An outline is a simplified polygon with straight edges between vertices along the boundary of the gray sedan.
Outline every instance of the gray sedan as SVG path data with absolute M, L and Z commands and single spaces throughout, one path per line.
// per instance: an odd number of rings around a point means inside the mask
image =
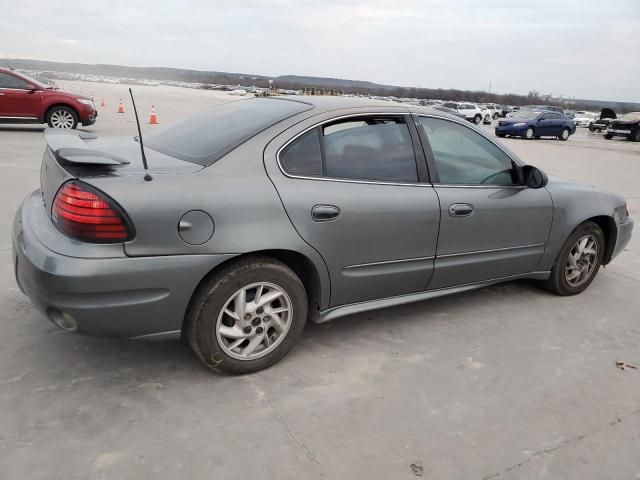
M 284 356 L 298 339 L 308 319 L 322 323 L 348 314 L 424 300 L 520 278 L 538 279 L 557 295 L 574 295 L 589 287 L 601 265 L 609 263 L 628 243 L 633 227 L 624 198 L 618 195 L 545 175 L 467 122 L 442 112 L 419 107 L 336 97 L 252 98 L 226 103 L 147 137 L 142 148 L 138 138 L 100 138 L 79 132 L 47 131 L 40 187 L 25 199 L 15 215 L 13 239 L 16 278 L 21 289 L 54 324 L 71 332 L 150 339 L 186 337 L 198 357 L 212 370 L 239 375 L 268 367 Z M 144 151 L 152 178 L 146 178 L 140 151 Z

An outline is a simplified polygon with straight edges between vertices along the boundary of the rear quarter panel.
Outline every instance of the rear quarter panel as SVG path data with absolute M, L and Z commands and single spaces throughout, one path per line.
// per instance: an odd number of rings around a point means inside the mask
M 196 173 L 172 174 L 154 174 L 153 164 L 148 165 L 154 180 L 145 183 L 142 175 L 133 175 L 116 178 L 110 177 L 82 178 L 87 182 L 106 193 L 119 203 L 129 216 L 136 229 L 136 237 L 124 246 L 126 255 L 133 257 L 169 255 L 224 254 L 238 255 L 274 249 L 295 251 L 307 257 L 315 266 L 322 288 L 321 305 L 328 304 L 329 290 L 328 272 L 321 256 L 298 235 L 286 214 L 276 190 L 266 174 L 262 159 L 264 146 L 281 128 L 272 127 L 240 146 L 212 165 Z M 181 239 L 178 228 L 181 217 L 192 209 L 204 211 L 214 220 L 214 232 L 210 240 L 201 245 L 190 245 Z

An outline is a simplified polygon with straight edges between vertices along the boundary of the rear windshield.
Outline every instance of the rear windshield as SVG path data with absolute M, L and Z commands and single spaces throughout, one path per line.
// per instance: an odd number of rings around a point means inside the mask
M 225 103 L 211 108 L 177 123 L 165 129 L 155 132 L 144 139 L 145 146 L 170 156 L 189 162 L 206 166 L 210 165 L 241 144 L 267 128 L 287 118 L 312 108 L 308 103 L 278 99 L 253 98 Z

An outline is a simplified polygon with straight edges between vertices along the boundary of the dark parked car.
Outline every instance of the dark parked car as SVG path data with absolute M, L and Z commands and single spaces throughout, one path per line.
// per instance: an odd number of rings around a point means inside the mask
M 499 120 L 498 124 L 495 129 L 495 133 L 498 137 L 515 136 L 521 137 L 527 139 L 539 138 L 545 136 L 556 137 L 561 140 L 567 140 L 576 130 L 575 124 L 558 112 L 531 110 L 527 109 L 521 111 L 513 116 L 508 118 Z
M 621 136 L 633 141 L 640 142 L 640 112 L 630 112 L 610 122 L 604 135 L 604 138 L 610 139 L 616 136 Z
M 92 100 L 85 96 L 62 91 L 53 86 L 44 84 L 24 74 L 10 69 L 0 68 L 0 123 L 47 123 L 51 128 L 75 129 L 78 123 L 87 126 L 95 123 L 97 116 L 97 111 Z
M 144 182 L 139 139 L 129 137 L 101 139 L 83 132 L 47 130 L 39 189 L 31 193 L 17 210 L 13 226 L 14 267 L 18 285 L 53 323 L 70 332 L 154 339 L 185 337 L 201 361 L 211 369 L 228 373 L 246 373 L 270 366 L 284 356 L 300 336 L 307 320 L 324 322 L 350 314 L 429 299 L 519 278 L 538 279 L 558 295 L 577 295 L 590 285 L 601 265 L 609 263 L 628 244 L 633 226 L 623 197 L 591 186 L 549 177 L 464 120 L 436 110 L 377 101 L 331 97 L 251 98 L 222 104 L 147 137 L 144 148 L 153 179 Z
M 616 113 L 612 109 L 608 108 L 603 108 L 599 116 L 589 123 L 588 128 L 591 132 L 600 132 L 605 131 L 611 121 L 617 119 Z

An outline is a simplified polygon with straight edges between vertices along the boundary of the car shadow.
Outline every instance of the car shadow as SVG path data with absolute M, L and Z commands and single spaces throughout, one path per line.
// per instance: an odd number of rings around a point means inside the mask
M 105 378 L 109 381 L 97 383 L 96 388 L 110 388 L 115 385 L 150 379 L 168 381 L 174 378 L 217 378 L 198 360 L 184 340 L 159 342 L 89 337 L 68 333 L 51 325 L 46 327 L 45 338 L 35 340 L 45 347 L 31 350 L 29 358 L 34 365 L 55 365 L 55 376 L 60 383 L 69 383 L 80 377 Z M 327 349 L 340 348 L 346 344 L 361 344 L 364 332 L 381 339 L 378 334 L 392 330 L 400 332 L 409 328 L 422 328 L 427 335 L 432 321 L 441 322 L 443 313 L 457 322 L 474 322 L 475 312 L 488 302 L 501 302 L 506 297 L 515 298 L 533 295 L 545 295 L 534 281 L 519 280 L 444 297 L 347 316 L 331 322 L 320 324 L 308 322 L 298 345 L 280 362 L 270 369 L 290 369 L 295 367 L 305 355 L 316 355 L 304 345 L 322 345 Z M 32 328 L 41 331 L 42 325 L 34 322 Z
M 43 132 L 48 127 L 40 125 L 0 125 L 0 131 L 15 132 Z

